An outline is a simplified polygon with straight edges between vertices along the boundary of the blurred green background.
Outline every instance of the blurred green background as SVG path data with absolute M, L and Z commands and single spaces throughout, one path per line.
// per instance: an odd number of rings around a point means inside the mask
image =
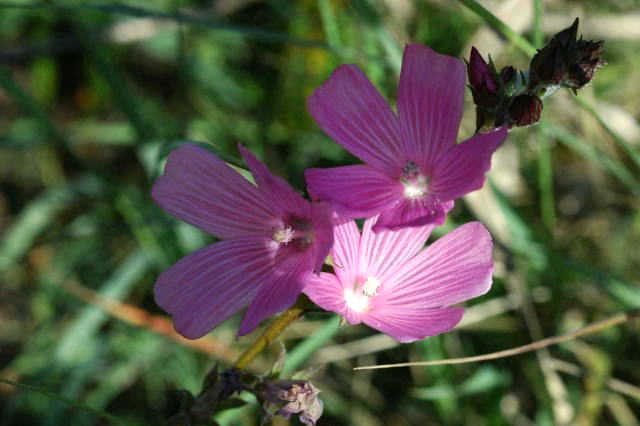
M 214 240 L 165 214 L 150 198 L 150 190 L 167 154 L 185 140 L 205 142 L 235 157 L 237 141 L 242 141 L 277 173 L 302 190 L 304 168 L 349 164 L 355 160 L 320 131 L 306 112 L 305 99 L 340 63 L 357 63 L 393 104 L 404 43 L 426 43 L 439 52 L 465 58 L 472 43 L 501 66 L 528 67 L 527 53 L 494 32 L 466 1 L 348 0 L 156 0 L 84 2 L 67 0 L 38 3 L 0 1 L 0 377 L 44 390 L 140 424 L 156 424 L 173 406 L 167 391 L 183 388 L 198 393 L 204 375 L 217 362 L 228 366 L 257 334 L 236 340 L 237 316 L 197 343 L 177 339 L 166 316 L 153 302 L 152 286 L 159 273 L 182 256 Z M 562 91 L 546 101 L 541 125 L 514 131 L 494 159 L 489 185 L 458 203 L 441 232 L 470 220 L 482 220 L 494 235 L 497 267 L 492 292 L 471 302 L 462 326 L 452 333 L 403 346 L 363 326 L 336 328 L 335 318 L 319 314 L 294 323 L 282 337 L 290 351 L 289 370 L 309 365 L 323 366 L 314 380 L 326 405 L 320 425 L 466 425 L 640 424 L 640 322 L 634 322 L 540 352 L 482 364 L 353 372 L 356 365 L 469 356 L 508 348 L 571 330 L 627 309 L 640 307 L 640 150 L 640 52 L 640 2 L 636 0 L 582 1 L 504 1 L 481 2 L 535 46 L 579 17 L 585 38 L 605 39 L 607 65 L 577 97 Z M 105 419 L 34 391 L 0 383 L 0 425 L 107 425 Z M 217 416 L 221 424 L 259 425 L 260 407 L 252 404 Z M 473 133 L 474 111 L 468 95 L 460 141 Z M 265 372 L 279 350 L 275 344 L 253 366 Z

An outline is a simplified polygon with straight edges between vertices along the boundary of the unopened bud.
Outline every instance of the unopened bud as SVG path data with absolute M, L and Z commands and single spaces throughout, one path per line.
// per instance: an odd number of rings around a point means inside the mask
M 590 82 L 593 78 L 595 71 L 605 66 L 606 62 L 601 56 L 603 52 L 604 41 L 589 41 L 581 40 L 577 42 L 576 47 L 573 53 L 575 57 L 569 68 L 563 85 L 570 88 L 577 89 L 581 88 Z
M 220 399 L 223 400 L 229 398 L 232 394 L 241 392 L 244 388 L 241 380 L 242 378 L 242 374 L 238 369 L 232 368 L 224 371 L 220 374 L 222 381 L 221 380 Z
M 526 126 L 536 123 L 540 120 L 541 113 L 543 108 L 543 103 L 541 99 L 534 95 L 523 94 L 513 98 L 508 110 L 512 125 L 519 127 Z
M 539 50 L 532 60 L 530 70 L 529 90 L 539 94 L 554 86 L 559 86 L 571 88 L 575 90 L 580 88 L 589 83 L 592 79 L 596 70 L 601 68 L 607 63 L 602 57 L 604 41 L 577 40 L 577 33 L 579 21 L 577 17 L 573 24 L 568 28 L 556 34 L 543 49 Z
M 480 54 L 475 47 L 472 47 L 469 61 L 467 63 L 467 67 L 468 77 L 474 101 L 475 104 L 486 108 L 492 108 L 496 106 L 498 98 L 498 85 L 495 79 L 495 72 L 489 64 L 484 59 Z
M 504 67 L 503 67 L 499 74 L 504 84 L 509 84 L 514 79 L 515 75 L 515 68 L 512 66 L 506 66 Z
M 535 90 L 552 86 L 556 86 L 560 84 L 563 78 L 567 68 L 565 60 L 563 57 L 563 46 L 552 41 L 535 55 L 531 62 L 529 86 L 529 90 Z

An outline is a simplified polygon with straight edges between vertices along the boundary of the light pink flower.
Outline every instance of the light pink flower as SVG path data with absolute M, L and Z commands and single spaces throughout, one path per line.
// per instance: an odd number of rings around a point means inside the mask
M 455 144 L 462 113 L 465 82 L 465 66 L 460 60 L 436 53 L 426 46 L 413 44 L 405 48 L 398 93 L 398 117 L 362 72 L 353 65 L 341 65 L 323 85 L 316 90 L 308 100 L 309 112 L 324 131 L 342 146 L 367 164 L 325 169 L 308 169 L 305 174 L 310 191 L 318 198 L 332 201 L 341 214 L 354 218 L 367 217 L 380 214 L 375 231 L 428 224 L 442 224 L 455 199 L 482 187 L 492 154 L 506 138 L 506 129 L 475 136 L 460 144 Z
M 311 203 L 306 201 L 283 180 L 271 174 L 264 164 L 241 146 L 238 147 L 250 168 L 257 185 L 253 184 L 215 155 L 192 144 L 186 144 L 169 155 L 164 175 L 155 182 L 152 192 L 153 199 L 169 213 L 223 240 L 203 248 L 183 258 L 160 275 L 154 289 L 157 303 L 173 316 L 176 330 L 185 337 L 194 338 L 201 337 L 248 304 L 238 335 L 248 334 L 264 319 L 292 305 L 306 284 L 313 270 L 319 271 L 333 243 L 331 210 L 327 203 Z
M 492 240 L 486 229 L 478 222 L 468 223 L 442 237 L 425 249 L 421 250 L 434 226 L 430 225 L 393 231 L 372 232 L 372 227 L 376 217 L 366 220 L 361 236 L 354 220 L 340 220 L 334 228 L 335 243 L 332 252 L 335 274 L 325 273 L 313 277 L 304 291 L 316 304 L 326 310 L 338 313 L 353 325 L 362 322 L 404 343 L 422 339 L 451 330 L 462 319 L 464 308 L 451 306 L 486 293 L 490 289 L 494 267 L 492 259 Z

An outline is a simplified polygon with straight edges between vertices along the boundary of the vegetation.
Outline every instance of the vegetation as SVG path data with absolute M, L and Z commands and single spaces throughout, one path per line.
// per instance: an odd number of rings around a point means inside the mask
M 0 376 L 0 424 L 70 425 L 115 424 L 114 416 L 132 424 L 158 424 L 177 409 L 179 388 L 197 394 L 213 365 L 228 366 L 259 336 L 260 330 L 236 341 L 237 316 L 200 341 L 187 341 L 173 333 L 171 321 L 154 303 L 152 289 L 156 276 L 179 258 L 212 241 L 212 237 L 167 215 L 150 198 L 150 187 L 161 172 L 166 155 L 185 141 L 203 142 L 234 162 L 240 140 L 275 172 L 303 190 L 303 169 L 351 164 L 354 160 L 318 128 L 306 111 L 305 100 L 341 63 L 356 63 L 390 101 L 395 95 L 404 43 L 425 43 L 441 53 L 468 58 L 472 44 L 500 68 L 509 64 L 525 70 L 535 47 L 580 16 L 580 32 L 588 39 L 605 39 L 606 65 L 577 97 L 565 89 L 546 99 L 540 124 L 513 131 L 494 159 L 489 185 L 458 203 L 435 237 L 456 225 L 480 219 L 493 234 L 497 267 L 491 292 L 469 303 L 463 325 L 450 333 L 404 346 L 364 326 L 339 326 L 336 316 L 315 313 L 293 323 L 281 337 L 289 352 L 283 372 L 321 365 L 313 380 L 325 405 L 319 424 L 391 425 L 640 424 L 640 324 L 637 320 L 536 352 L 483 363 L 353 371 L 354 366 L 470 356 L 503 350 L 562 333 L 640 306 L 640 125 L 638 32 L 623 28 L 640 10 L 638 0 L 572 2 L 521 2 L 517 9 L 496 3 L 497 23 L 473 1 L 257 1 L 142 0 L 80 2 L 71 0 L 46 2 L 0 2 Z M 217 415 L 222 425 L 259 425 L 261 408 L 252 403 Z M 250 365 L 256 372 L 268 372 L 281 348 L 275 343 Z M 460 141 L 475 131 L 475 109 L 468 91 Z

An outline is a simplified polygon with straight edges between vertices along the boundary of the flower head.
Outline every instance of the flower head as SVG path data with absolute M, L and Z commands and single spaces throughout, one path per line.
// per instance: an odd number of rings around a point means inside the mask
M 341 65 L 323 85 L 316 90 L 308 100 L 308 109 L 321 128 L 337 142 L 367 164 L 328 169 L 308 169 L 305 174 L 310 191 L 317 198 L 331 201 L 340 213 L 351 218 L 367 217 L 380 214 L 375 227 L 376 231 L 429 224 L 442 224 L 455 199 L 482 187 L 485 174 L 490 167 L 490 156 L 506 138 L 506 129 L 476 136 L 460 144 L 455 144 L 462 112 L 465 83 L 465 66 L 460 60 L 436 53 L 426 46 L 413 44 L 405 48 L 400 79 L 397 116 L 362 72 L 353 65 Z
M 331 210 L 326 203 L 309 203 L 283 180 L 271 174 L 264 164 L 240 145 L 240 151 L 251 169 L 256 185 L 250 182 L 219 158 L 210 152 L 191 144 L 186 144 L 169 155 L 164 175 L 157 180 L 152 191 L 153 199 L 169 213 L 223 240 L 203 248 L 183 258 L 160 275 L 154 289 L 157 303 L 174 317 L 176 330 L 185 337 L 194 338 L 201 337 L 248 304 L 238 335 L 248 334 L 264 319 L 290 306 L 307 283 L 312 271 L 319 271 L 333 243 Z
M 375 217 L 366 221 L 361 235 L 354 220 L 339 219 L 334 230 L 335 242 L 332 252 L 335 274 L 325 273 L 313 277 L 304 291 L 315 303 L 324 309 L 340 314 L 351 324 L 364 323 L 404 343 L 439 334 L 450 330 L 462 319 L 463 308 L 451 306 L 485 293 L 490 289 L 494 267 L 492 259 L 492 241 L 486 229 L 478 222 L 468 223 L 447 234 L 425 249 L 421 250 L 434 226 L 430 225 L 393 231 L 372 232 Z
M 299 419 L 304 425 L 312 426 L 316 424 L 323 411 L 323 404 L 318 395 L 320 392 L 311 382 L 303 380 L 277 380 L 266 383 L 265 388 L 261 395 L 267 405 L 279 408 L 274 414 L 281 415 L 287 419 L 295 414 L 299 415 Z
M 606 61 L 602 57 L 604 50 L 604 41 L 585 40 L 581 37 L 577 38 L 579 21 L 577 17 L 571 26 L 559 32 L 540 50 L 536 54 L 531 62 L 529 88 L 533 92 L 553 90 L 553 86 L 561 86 L 569 88 L 575 91 L 590 83 L 596 71 L 606 65 Z

